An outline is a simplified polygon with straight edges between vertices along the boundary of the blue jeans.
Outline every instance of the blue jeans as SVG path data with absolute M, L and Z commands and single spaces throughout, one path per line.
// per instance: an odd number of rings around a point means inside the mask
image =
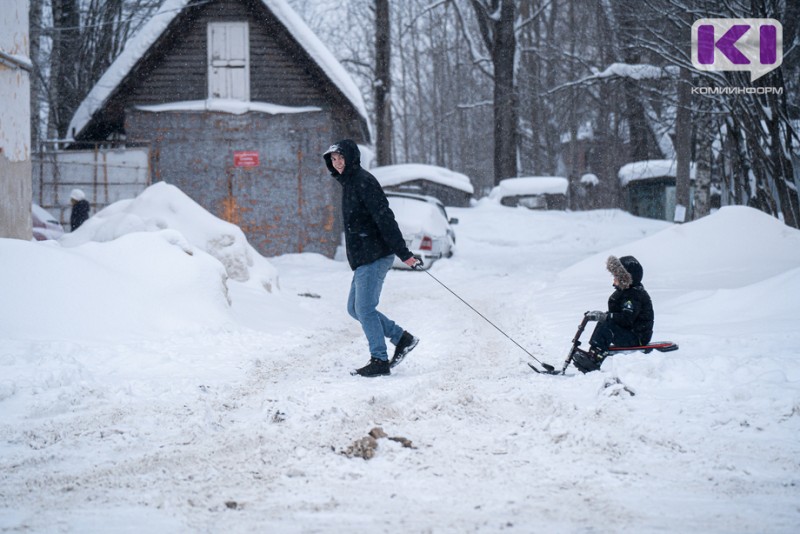
M 354 272 L 347 305 L 348 312 L 352 317 L 360 322 L 363 330 L 368 341 L 371 357 L 383 360 L 388 360 L 387 348 L 385 338 L 389 338 L 396 345 L 403 333 L 403 329 L 381 313 L 377 309 L 384 280 L 394 261 L 394 256 L 390 255 L 365 265 L 358 267 Z

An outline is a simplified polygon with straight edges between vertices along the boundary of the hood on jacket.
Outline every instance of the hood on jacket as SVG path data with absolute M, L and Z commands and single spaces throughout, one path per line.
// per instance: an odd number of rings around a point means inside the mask
M 614 256 L 610 256 L 607 260 L 607 269 L 618 281 L 617 287 L 622 290 L 641 284 L 643 276 L 643 268 L 636 258 L 632 256 L 625 256 L 619 259 Z
M 349 139 L 344 139 L 333 144 L 322 154 L 328 169 L 333 177 L 339 176 L 339 174 L 334 168 L 331 161 L 331 153 L 339 153 L 345 158 L 345 169 L 343 175 L 356 170 L 360 165 L 361 161 L 360 151 L 356 143 Z

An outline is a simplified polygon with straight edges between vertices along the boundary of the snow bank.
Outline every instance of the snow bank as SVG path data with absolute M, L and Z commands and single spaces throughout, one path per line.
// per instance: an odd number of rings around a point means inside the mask
M 157 337 L 178 331 L 185 332 L 220 326 L 231 320 L 229 316 L 225 271 L 218 261 L 200 250 L 193 249 L 176 230 L 161 230 L 147 233 L 132 233 L 106 243 L 88 243 L 72 248 L 61 247 L 55 242 L 29 242 L 0 238 L 0 257 L 14 259 L 0 262 L 0 280 L 14 282 L 2 284 L 4 305 L 0 307 L 0 339 L 58 340 L 113 340 Z
M 704 218 L 681 225 L 673 225 L 649 237 L 610 249 L 608 253 L 618 256 L 635 255 L 644 267 L 644 284 L 647 289 L 662 294 L 665 299 L 680 294 L 686 299 L 675 303 L 674 308 L 679 308 L 688 302 L 712 297 L 723 300 L 724 290 L 745 289 L 734 294 L 746 306 L 758 309 L 780 310 L 784 307 L 770 302 L 781 294 L 768 294 L 768 298 L 750 286 L 794 270 L 800 266 L 800 232 L 787 226 L 775 218 L 755 209 L 741 206 L 727 206 Z M 611 280 L 604 267 L 607 254 L 603 252 L 588 258 L 564 270 L 560 276 L 560 284 L 571 285 L 590 278 Z M 727 305 L 718 309 L 730 310 Z M 603 291 L 610 287 L 600 285 Z
M 93 241 L 104 242 L 113 240 L 133 232 L 146 232 L 173 229 L 181 233 L 192 246 L 196 246 L 222 262 L 229 277 L 236 282 L 256 284 L 270 292 L 278 288 L 278 274 L 276 269 L 250 245 L 241 229 L 212 215 L 175 186 L 159 181 L 146 189 L 135 199 L 126 199 L 110 205 L 93 216 L 74 232 L 66 235 L 58 242 L 66 247 L 74 247 Z

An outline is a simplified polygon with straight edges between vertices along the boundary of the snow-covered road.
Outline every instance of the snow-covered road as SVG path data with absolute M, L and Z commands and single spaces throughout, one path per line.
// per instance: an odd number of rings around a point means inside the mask
M 800 520 L 800 371 L 796 366 L 800 283 L 800 234 L 753 210 L 731 207 L 703 220 L 679 227 L 614 211 L 568 213 L 506 208 L 486 202 L 470 209 L 450 209 L 460 220 L 456 256 L 433 266 L 430 272 L 542 360 L 559 368 L 584 310 L 603 309 L 612 290 L 604 259 L 609 255 L 635 254 L 645 267 L 644 283 L 656 302 L 656 338 L 672 338 L 682 346 L 677 353 L 615 356 L 598 373 L 560 377 L 538 376 L 527 368 L 528 356 L 424 273 L 392 271 L 384 288 L 381 310 L 423 340 L 391 377 L 368 379 L 348 376 L 350 370 L 369 358 L 360 328 L 344 311 L 351 273 L 346 265 L 310 253 L 269 259 L 279 272 L 281 292 L 271 295 L 245 284 L 229 283 L 232 309 L 198 297 L 195 314 L 216 318 L 191 329 L 180 323 L 146 334 L 97 338 L 19 334 L 7 312 L 0 334 L 0 532 L 686 532 L 795 532 Z M 377 425 L 390 436 L 411 439 L 413 448 L 383 437 L 370 461 L 341 454 Z M 143 321 L 158 323 L 162 308 L 142 304 Z M 102 323 L 99 315 L 129 312 L 87 310 L 86 320 Z M 58 302 L 36 303 L 58 316 Z M 7 267 L 2 284 L 19 283 Z M 131 288 L 125 273 L 119 289 Z

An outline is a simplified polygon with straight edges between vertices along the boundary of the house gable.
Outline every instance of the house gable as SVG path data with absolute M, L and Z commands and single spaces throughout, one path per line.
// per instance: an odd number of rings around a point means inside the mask
M 159 12 L 108 70 L 75 114 L 70 129 L 77 140 L 103 140 L 116 133 L 123 133 L 126 108 L 133 106 L 162 104 L 172 102 L 203 100 L 208 99 L 208 23 L 233 22 L 247 22 L 249 27 L 250 83 L 249 92 L 251 101 L 290 106 L 316 106 L 331 110 L 335 120 L 351 125 L 352 131 L 361 132 L 365 141 L 369 139 L 366 112 L 360 95 L 348 75 L 293 11 L 281 0 L 218 0 L 193 6 L 186 0 L 168 0 Z

